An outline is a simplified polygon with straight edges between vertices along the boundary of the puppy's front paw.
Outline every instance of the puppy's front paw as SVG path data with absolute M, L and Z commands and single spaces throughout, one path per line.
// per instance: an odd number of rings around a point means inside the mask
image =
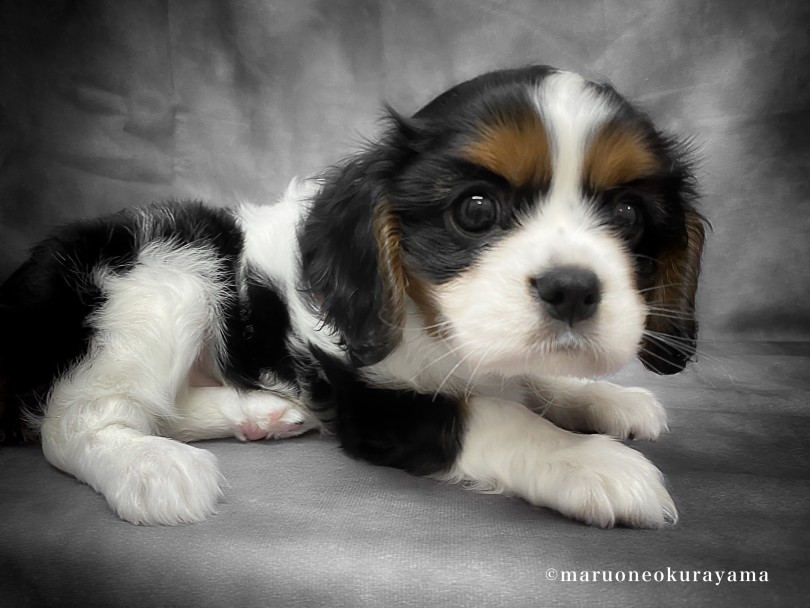
M 678 517 L 674 502 L 665 488 L 661 472 L 640 453 L 607 437 L 595 435 L 585 437 L 576 445 L 559 450 L 549 462 L 549 485 L 543 493 L 550 498 L 544 503 L 567 516 L 589 524 L 605 528 L 620 524 L 636 528 L 659 528 L 667 524 L 674 524 Z
M 642 388 L 627 388 L 605 382 L 596 382 L 591 384 L 588 393 L 588 407 L 592 430 L 622 439 L 641 439 L 654 440 L 664 431 L 668 429 L 666 411 L 651 392 Z
M 677 520 L 677 509 L 664 486 L 662 473 L 640 453 L 614 439 L 601 435 L 576 434 L 562 429 L 515 401 L 478 397 L 468 401 L 469 412 L 462 450 L 453 467 L 440 477 L 452 481 L 463 481 L 480 490 L 516 494 L 536 505 L 552 508 L 567 516 L 596 526 L 607 527 L 620 524 L 641 528 L 657 528 Z
M 665 410 L 652 393 L 642 388 L 629 388 L 606 382 L 559 381 L 556 387 L 534 390 L 540 398 L 534 410 L 564 429 L 580 432 L 593 432 L 605 434 L 621 439 L 656 439 L 662 431 L 667 430 L 667 416 Z
M 100 489 L 111 507 L 121 518 L 135 524 L 155 524 L 172 525 L 202 521 L 214 512 L 222 493 L 220 485 L 223 479 L 219 471 L 216 457 L 210 452 L 162 437 L 146 436 L 133 440 L 115 456 L 122 466 L 113 471 L 114 478 L 107 480 Z

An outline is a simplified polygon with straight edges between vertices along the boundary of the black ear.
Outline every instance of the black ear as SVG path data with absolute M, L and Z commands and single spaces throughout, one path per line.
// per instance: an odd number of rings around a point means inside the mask
M 370 365 L 383 359 L 400 341 L 405 310 L 405 274 L 402 266 L 399 224 L 386 201 L 389 181 L 398 162 L 396 147 L 390 141 L 376 146 L 327 173 L 299 235 L 305 286 L 324 315 L 324 320 L 339 332 L 343 343 L 354 364 L 359 366 Z
M 653 285 L 644 292 L 650 310 L 646 322 L 646 330 L 639 357 L 646 368 L 660 374 L 672 374 L 682 371 L 695 354 L 698 326 L 695 316 L 695 296 L 700 272 L 701 258 L 705 236 L 704 219 L 696 212 L 690 209 L 685 213 L 685 229 L 679 244 L 658 256 L 656 272 Z

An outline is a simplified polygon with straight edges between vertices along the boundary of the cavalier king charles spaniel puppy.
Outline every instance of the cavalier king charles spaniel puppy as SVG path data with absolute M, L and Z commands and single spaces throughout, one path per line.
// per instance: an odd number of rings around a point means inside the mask
M 335 433 L 349 456 L 489 492 L 509 493 L 592 525 L 654 528 L 677 521 L 677 512 L 658 469 L 621 439 L 655 439 L 666 426 L 665 411 L 650 392 L 592 379 L 616 372 L 636 355 L 650 370 L 667 375 L 682 370 L 695 351 L 694 301 L 704 234 L 685 144 L 663 133 L 610 86 L 543 65 L 488 73 L 447 90 L 410 118 L 391 112 L 379 140 L 314 180 L 294 181 L 278 203 L 225 209 L 194 202 L 169 202 L 67 226 L 37 246 L 0 290 L 0 355 L 6 440 L 38 436 L 48 462 L 100 491 L 120 518 L 140 525 L 200 522 L 215 511 L 224 484 L 214 455 L 186 442 L 234 436 L 242 440 L 290 437 L 315 428 Z

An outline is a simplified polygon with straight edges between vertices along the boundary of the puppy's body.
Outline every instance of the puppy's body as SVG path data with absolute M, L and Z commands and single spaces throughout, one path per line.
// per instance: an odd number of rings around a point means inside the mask
M 380 142 L 313 182 L 294 182 L 278 204 L 225 210 L 190 202 L 159 205 L 68 228 L 40 245 L 0 291 L 1 369 L 6 385 L 6 419 L 24 412 L 29 427 L 39 431 L 47 460 L 99 490 L 122 518 L 138 523 L 173 523 L 202 520 L 213 511 L 220 494 L 219 474 L 212 454 L 177 441 L 233 436 L 245 439 L 292 436 L 317 427 L 335 431 L 347 452 L 372 462 L 520 496 L 592 524 L 657 527 L 677 517 L 658 470 L 635 451 L 608 437 L 570 432 L 593 431 L 618 437 L 655 438 L 667 423 L 661 407 L 647 391 L 574 379 L 614 372 L 637 353 L 649 368 L 668 374 L 682 369 L 694 348 L 693 301 L 703 235 L 701 221 L 692 208 L 691 177 L 677 147 L 611 89 L 544 66 L 488 74 L 449 90 L 410 119 L 395 116 Z

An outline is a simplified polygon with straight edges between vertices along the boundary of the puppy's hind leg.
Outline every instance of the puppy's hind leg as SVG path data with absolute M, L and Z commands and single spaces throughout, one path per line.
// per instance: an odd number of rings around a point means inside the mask
M 215 457 L 211 453 L 153 434 L 159 431 L 159 419 L 173 416 L 177 394 L 184 389 L 188 372 L 204 342 L 211 338 L 219 294 L 216 276 L 217 260 L 211 252 L 196 248 L 172 249 L 167 246 L 142 252 L 135 267 L 123 275 L 108 275 L 100 281 L 106 301 L 90 320 L 94 331 L 88 354 L 54 384 L 41 423 L 42 446 L 47 459 L 55 466 L 74 475 L 104 495 L 112 509 L 124 520 L 140 524 L 173 524 L 201 521 L 214 511 L 221 494 L 221 477 Z
M 254 390 L 244 391 L 228 386 L 191 388 L 177 401 L 177 415 L 162 422 L 162 433 L 182 441 L 192 441 L 234 436 L 243 441 L 267 439 L 278 439 L 296 436 L 318 427 L 318 423 L 310 412 L 300 404 L 293 391 L 280 386 L 275 390 Z

